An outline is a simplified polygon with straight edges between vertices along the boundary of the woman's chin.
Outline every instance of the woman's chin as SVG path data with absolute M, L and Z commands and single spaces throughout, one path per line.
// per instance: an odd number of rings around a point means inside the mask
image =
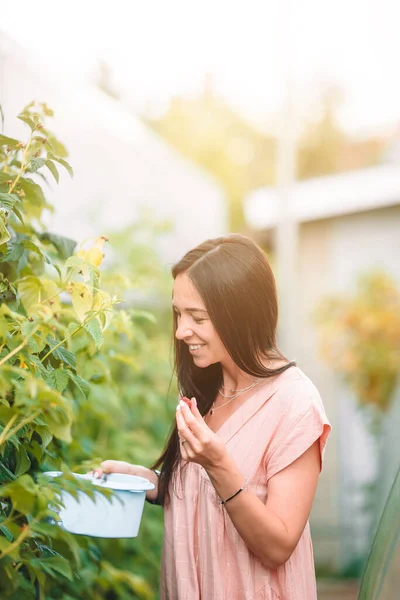
M 217 362 L 219 362 L 206 357 L 200 357 L 193 356 L 193 361 L 196 366 L 200 368 L 206 368 Z

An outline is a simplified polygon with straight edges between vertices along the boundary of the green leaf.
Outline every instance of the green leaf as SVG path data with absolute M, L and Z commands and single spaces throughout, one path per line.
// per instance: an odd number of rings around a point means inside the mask
M 10 181 L 14 181 L 16 175 L 11 174 L 4 171 L 0 171 L 0 183 L 7 183 Z
M 0 213 L 0 245 L 5 243 L 9 241 L 11 237 L 11 236 L 1 215 Z
M 15 242 L 11 242 L 7 245 L 7 249 L 6 253 L 0 256 L 0 262 L 9 262 L 18 261 L 21 257 L 24 251 L 24 246 L 20 243 Z
M 100 349 L 104 341 L 103 333 L 99 321 L 95 318 L 93 318 L 85 324 L 84 327 L 92 337 L 98 350 Z
M 71 431 L 72 422 L 67 419 L 62 420 L 54 415 L 54 412 L 52 415 L 48 415 L 46 419 L 47 424 L 49 429 L 53 436 L 59 439 L 68 443 L 71 443 L 72 440 Z
M 102 329 L 105 329 L 107 322 L 106 317 L 103 311 L 98 314 Z
M 41 187 L 30 179 L 24 178 L 25 179 L 20 179 L 19 184 L 21 188 L 25 194 L 25 202 L 27 201 L 38 207 L 48 206 Z
M 29 113 L 21 113 L 17 118 L 26 123 L 30 127 L 32 131 L 36 128 L 36 124 L 32 118 L 31 117 Z
M 28 471 L 31 465 L 31 462 L 24 447 L 20 446 L 16 451 L 16 467 L 15 474 L 17 477 Z
M 29 358 L 29 362 L 33 364 L 35 368 L 40 374 L 43 379 L 46 379 L 48 372 L 41 362 L 39 358 L 35 354 L 31 354 Z M 34 338 L 37 336 L 33 336 Z
M 74 354 L 62 346 L 57 347 L 52 353 L 54 357 L 76 370 L 76 359 Z M 48 343 L 50 348 L 54 348 L 58 342 L 52 338 L 48 338 Z
M 0 193 L 0 205 L 5 208 L 12 209 L 16 203 L 20 201 L 18 196 L 16 194 L 12 194 L 6 193 L 2 192 L 4 193 Z
M 40 238 L 43 242 L 47 242 L 53 244 L 62 259 L 65 260 L 69 258 L 73 253 L 76 246 L 76 241 L 66 237 L 46 232 L 42 234 L 41 233 Z
M 8 550 L 8 549 L 10 545 L 9 541 L 5 538 L 1 536 L 0 537 L 0 550 L 3 551 Z M 14 551 L 9 554 L 14 560 L 16 560 L 18 556 L 18 546 Z
M 65 158 L 68 156 L 68 152 L 63 144 L 55 137 L 53 133 L 48 131 L 47 134 L 48 141 L 48 145 L 51 147 L 52 153 L 52 154 L 57 156 L 60 157 Z
M 78 375 L 69 371 L 68 370 L 68 375 L 79 391 L 83 398 L 83 399 L 87 399 L 89 395 L 90 391 L 90 384 Z
M 100 277 L 100 273 L 98 268 L 93 266 L 94 265 L 86 265 L 89 269 L 90 275 L 90 279 L 92 290 L 94 297 L 97 293 L 99 287 Z
M 4 460 L 0 460 L 0 485 L 3 485 L 4 483 L 8 483 L 14 480 L 15 480 L 15 476 L 6 466 L 3 461 Z
M 56 156 L 50 153 L 48 153 L 48 158 L 59 163 L 60 164 L 67 170 L 72 179 L 74 175 L 72 167 L 62 158 L 58 156 Z
M 36 428 L 36 432 L 40 435 L 42 442 L 42 448 L 46 448 L 53 438 L 53 435 L 49 432 L 48 428 L 37 426 Z
M 22 224 L 23 225 L 24 225 L 24 221 L 21 212 L 15 206 L 11 209 L 18 218 Z
M 11 498 L 14 508 L 15 508 L 24 514 L 28 514 L 32 512 L 34 505 L 36 493 L 36 487 L 32 479 L 29 475 L 23 474 L 14 481 L 4 486 L 1 490 L 2 496 Z
M 20 141 L 13 138 L 8 137 L 4 135 L 0 134 L 0 145 L 4 145 L 9 146 L 15 149 L 20 142 Z
M 45 162 L 45 164 L 48 168 L 52 174 L 57 183 L 59 183 L 59 174 L 57 169 L 53 161 L 49 159 L 48 158 Z
M 68 376 L 67 372 L 61 369 L 55 369 L 49 373 L 46 379 L 50 386 L 62 393 L 66 387 L 68 383 Z
M 13 535 L 7 527 L 3 525 L 0 525 L 0 530 L 9 542 L 11 542 L 14 540 L 14 536 Z
M 33 172 L 37 171 L 39 169 L 45 165 L 46 161 L 46 159 L 38 157 L 32 159 L 29 164 L 29 170 Z
M 22 244 L 24 248 L 33 252 L 39 255 L 44 258 L 44 256 L 42 250 L 35 244 L 30 240 L 24 240 L 22 243 Z
M 71 581 L 73 580 L 73 575 L 72 570 L 68 561 L 60 555 L 58 555 L 45 558 L 35 558 L 30 560 L 30 564 L 35 568 L 44 571 L 53 577 L 57 574 L 60 574 L 65 577 Z
M 72 352 L 61 346 L 55 351 L 54 355 L 59 358 L 66 364 L 76 370 L 76 360 L 75 356 Z

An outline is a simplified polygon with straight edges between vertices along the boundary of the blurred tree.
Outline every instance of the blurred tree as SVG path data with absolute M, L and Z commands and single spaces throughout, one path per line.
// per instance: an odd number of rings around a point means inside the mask
M 299 142 L 298 151 L 298 178 L 302 179 L 335 173 L 342 170 L 341 159 L 344 147 L 346 146 L 346 139 L 344 134 L 340 129 L 337 118 L 337 111 L 340 100 L 340 96 L 337 90 L 332 88 L 324 93 L 320 100 L 316 118 L 306 128 Z
M 144 121 L 188 158 L 213 175 L 222 185 L 226 192 L 230 218 L 230 230 L 235 231 L 245 230 L 242 205 L 243 197 L 254 189 L 275 184 L 276 156 L 277 142 L 273 135 L 266 134 L 251 125 L 216 93 L 211 75 L 206 78 L 202 92 L 196 96 L 177 96 L 171 99 L 169 107 L 161 117 L 143 117 Z M 298 164 L 297 173 L 299 180 L 377 164 L 380 160 L 387 142 L 385 138 L 368 137 L 363 140 L 350 140 L 340 128 L 337 116 L 341 95 L 338 89 L 332 87 L 323 94 L 318 103 L 314 118 L 306 127 L 299 141 L 297 156 Z
M 338 112 L 342 99 L 342 92 L 337 87 L 331 86 L 319 98 L 313 119 L 308 123 L 299 141 L 298 150 L 298 179 L 304 179 L 337 173 L 353 169 L 359 169 L 378 164 L 382 160 L 388 141 L 385 136 L 368 136 L 358 139 L 347 136 L 339 125 Z
M 161 118 L 144 118 L 145 122 L 186 156 L 213 175 L 224 187 L 228 199 L 231 231 L 239 231 L 244 229 L 242 202 L 244 195 L 253 189 L 274 183 L 275 141 L 272 137 L 264 134 L 256 129 L 230 107 L 215 91 L 212 77 L 208 75 L 202 93 L 196 97 L 173 97 L 167 110 Z
M 400 371 L 400 291 L 394 281 L 384 272 L 372 272 L 359 277 L 357 291 L 352 296 L 336 297 L 328 297 L 321 304 L 317 313 L 317 321 L 319 325 L 320 343 L 323 358 L 341 374 L 354 392 L 367 417 L 372 430 L 379 433 L 382 416 L 388 411 L 393 398 Z

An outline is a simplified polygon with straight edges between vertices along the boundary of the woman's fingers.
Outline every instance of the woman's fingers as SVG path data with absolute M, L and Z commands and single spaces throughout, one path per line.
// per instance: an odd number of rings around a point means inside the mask
M 183 415 L 188 426 L 199 439 L 203 438 L 205 433 L 207 433 L 209 428 L 205 423 L 203 418 L 195 405 L 192 399 L 191 408 L 188 407 L 185 403 L 181 402 L 180 405 Z
M 178 432 L 179 437 L 181 441 L 181 448 L 182 450 L 182 445 L 189 444 L 192 449 L 195 450 L 198 441 L 196 436 L 190 428 L 183 415 L 183 409 L 181 405 L 182 404 L 178 404 L 176 412 L 176 420 Z M 190 412 L 187 406 L 185 405 L 186 410 Z
M 101 469 L 95 469 L 94 472 L 101 470 L 103 474 L 104 473 L 115 473 L 128 474 L 133 475 L 133 465 L 125 461 L 107 460 L 101 463 Z
M 205 423 L 204 420 L 203 416 L 202 416 L 197 407 L 197 402 L 195 397 L 192 397 L 190 403 L 191 401 L 190 408 L 191 406 L 191 411 L 194 417 L 200 422 Z

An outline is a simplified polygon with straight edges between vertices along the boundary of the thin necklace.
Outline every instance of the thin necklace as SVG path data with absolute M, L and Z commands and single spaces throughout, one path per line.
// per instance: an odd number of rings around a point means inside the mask
M 220 388 L 219 393 L 222 397 L 228 398 L 227 397 L 230 399 L 228 401 L 222 404 L 217 407 L 215 407 L 215 400 L 213 401 L 212 406 L 209 413 L 211 417 L 215 411 L 225 406 L 235 399 L 237 397 L 246 391 L 255 387 L 265 380 L 261 379 L 260 380 L 255 382 L 252 384 L 247 388 L 242 389 L 232 396 L 227 396 L 222 393 Z
M 246 391 L 252 388 L 258 382 L 254 382 L 248 386 L 244 388 L 239 389 L 235 389 L 227 388 L 223 385 L 220 386 L 220 389 L 223 389 L 229 391 L 227 392 L 241 393 Z M 226 397 L 230 397 L 228 396 L 223 396 Z
M 228 391 L 233 392 L 235 393 L 231 394 L 226 394 L 221 391 L 222 389 L 226 389 L 222 384 L 219 389 L 219 393 L 222 397 L 227 398 L 233 399 L 240 395 L 241 394 L 252 389 L 258 385 L 264 380 L 262 379 L 259 380 L 254 382 L 245 388 L 233 390 L 235 389 L 228 389 Z

